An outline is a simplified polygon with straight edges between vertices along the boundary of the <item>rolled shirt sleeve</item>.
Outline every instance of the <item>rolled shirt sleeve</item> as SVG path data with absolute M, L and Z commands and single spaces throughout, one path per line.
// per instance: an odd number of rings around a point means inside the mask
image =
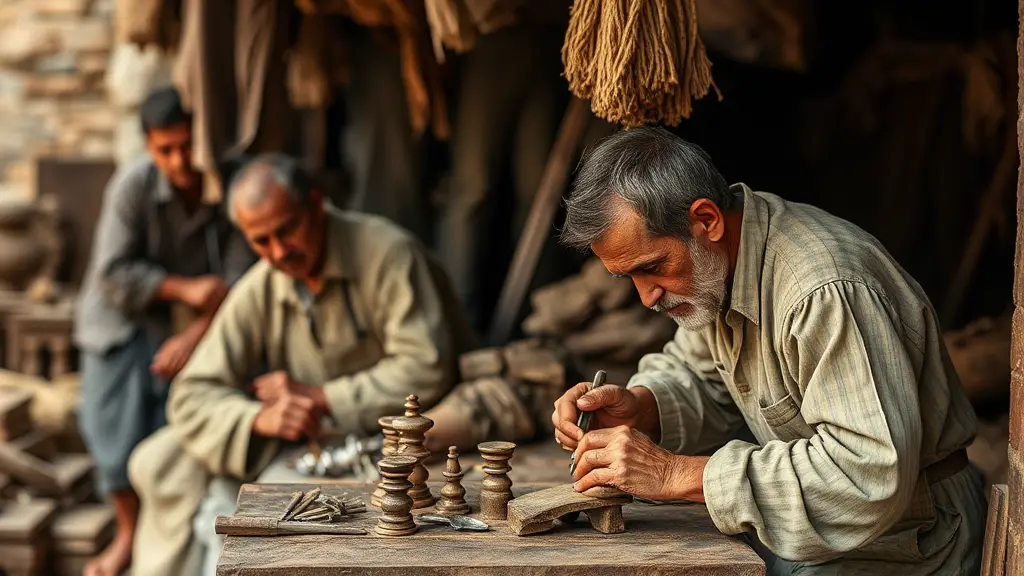
M 680 328 L 661 353 L 644 355 L 639 364 L 638 371 L 627 384 L 628 388 L 641 386 L 650 389 L 657 402 L 661 431 L 660 446 L 676 454 L 699 454 L 718 448 L 737 435 L 746 423 L 719 376 L 705 338 L 701 333 Z
M 820 287 L 795 305 L 785 318 L 778 353 L 788 381 L 799 383 L 800 403 L 787 395 L 777 405 L 790 404 L 791 419 L 801 415 L 814 436 L 790 441 L 773 440 L 761 446 L 734 440 L 713 454 L 705 470 L 703 484 L 707 507 L 716 526 L 727 535 L 751 531 L 780 558 L 792 561 L 820 561 L 836 557 L 873 541 L 899 520 L 912 496 L 918 478 L 921 440 L 920 414 L 915 371 L 901 338 L 902 325 L 892 305 L 882 294 L 862 283 L 838 281 Z M 783 414 L 777 406 L 761 409 Z M 785 427 L 785 415 L 773 424 Z
M 373 285 L 379 289 L 374 296 L 377 327 L 381 327 L 384 357 L 369 369 L 329 381 L 324 386 L 325 396 L 339 431 L 346 433 L 367 434 L 380 430 L 376 420 L 383 415 L 402 414 L 405 396 L 415 393 L 425 408 L 435 403 L 452 387 L 454 376 L 449 368 L 453 365 L 452 339 L 438 287 L 435 283 L 427 256 L 410 241 L 401 241 L 390 248 L 379 269 L 379 278 Z
M 94 257 L 100 273 L 100 284 L 105 295 L 114 306 L 126 314 L 135 314 L 143 311 L 148 307 L 167 274 L 166 269 L 147 260 L 145 250 L 148 194 L 147 171 L 126 170 L 111 180 L 105 193 L 100 216 L 97 224 Z

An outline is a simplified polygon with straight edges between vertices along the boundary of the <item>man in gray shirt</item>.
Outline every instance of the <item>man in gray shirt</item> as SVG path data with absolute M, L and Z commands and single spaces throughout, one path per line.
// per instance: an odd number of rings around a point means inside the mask
M 219 207 L 202 204 L 202 176 L 193 170 L 191 161 L 192 123 L 173 87 L 154 91 L 141 106 L 141 121 L 149 156 L 122 167 L 107 186 L 96 233 L 90 264 L 76 310 L 74 340 L 82 353 L 80 427 L 97 466 L 100 489 L 111 498 L 116 514 L 117 536 L 108 549 L 85 568 L 84 576 L 116 576 L 129 565 L 139 502 L 127 478 L 127 459 L 136 445 L 165 423 L 164 412 L 168 383 L 185 365 L 231 285 L 256 259 Z M 172 324 L 172 311 L 188 310 L 191 320 L 185 328 Z

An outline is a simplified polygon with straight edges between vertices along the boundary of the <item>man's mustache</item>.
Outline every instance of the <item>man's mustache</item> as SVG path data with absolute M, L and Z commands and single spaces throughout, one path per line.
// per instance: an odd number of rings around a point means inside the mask
M 297 252 L 289 252 L 277 260 L 277 264 L 287 264 L 296 262 L 301 260 L 301 254 Z

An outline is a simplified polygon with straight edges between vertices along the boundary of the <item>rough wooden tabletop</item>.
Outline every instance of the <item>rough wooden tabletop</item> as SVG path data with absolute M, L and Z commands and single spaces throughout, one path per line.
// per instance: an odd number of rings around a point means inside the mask
M 457 532 L 447 527 L 422 523 L 416 535 L 386 538 L 372 533 L 379 511 L 369 506 L 367 512 L 347 521 L 368 531 L 367 536 L 316 536 L 226 537 L 218 567 L 218 575 L 283 575 L 306 576 L 351 573 L 396 576 L 413 574 L 511 576 L 526 574 L 593 575 L 598 573 L 680 575 L 764 575 L 765 565 L 743 541 L 719 533 L 702 505 L 656 505 L 637 503 L 622 506 L 627 532 L 607 536 L 594 531 L 584 518 L 573 524 L 556 526 L 551 532 L 526 537 L 514 536 L 503 522 L 491 522 L 491 531 L 481 533 Z M 236 515 L 278 517 L 295 490 L 311 490 L 316 484 L 246 484 L 240 492 Z M 374 485 L 324 485 L 323 492 L 337 496 L 358 495 L 368 502 Z M 475 513 L 478 509 L 479 483 L 466 483 L 467 498 Z M 533 485 L 512 486 L 516 495 L 539 488 Z M 431 482 L 435 496 L 443 484 Z M 433 507 L 413 511 L 417 514 L 432 512 Z

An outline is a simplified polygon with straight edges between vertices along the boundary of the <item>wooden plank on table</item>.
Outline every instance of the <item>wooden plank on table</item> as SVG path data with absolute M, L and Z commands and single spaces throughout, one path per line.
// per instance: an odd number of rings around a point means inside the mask
M 1006 576 L 1006 555 L 1008 516 L 1007 510 L 1008 502 L 1008 489 L 1006 484 L 998 484 L 991 487 L 986 528 L 983 546 L 981 576 Z
M 742 541 L 722 535 L 712 522 L 705 507 L 698 505 L 653 505 L 638 503 L 623 506 L 626 532 L 608 535 L 595 532 L 585 520 L 558 526 L 549 533 L 523 538 L 511 534 L 505 521 L 492 521 L 490 532 L 457 532 L 445 526 L 421 524 L 416 535 L 388 538 L 373 533 L 379 511 L 373 508 L 344 522 L 369 531 L 366 536 L 319 536 L 225 537 L 218 566 L 218 575 L 269 576 L 273 575 L 308 576 L 356 572 L 361 574 L 397 576 L 434 575 L 516 576 L 541 572 L 574 576 L 603 574 L 716 575 L 762 576 L 766 570 L 760 558 Z M 315 485 L 277 484 L 246 484 L 241 489 L 235 514 L 246 516 L 278 516 L 296 490 L 310 490 Z M 324 485 L 323 492 L 335 496 L 358 495 L 368 502 L 375 485 L 369 484 L 348 486 Z M 479 511 L 479 483 L 464 484 L 472 510 Z M 512 487 L 517 496 L 535 489 L 529 485 Z M 431 506 L 413 514 L 432 512 Z M 435 495 L 443 484 L 432 485 Z

